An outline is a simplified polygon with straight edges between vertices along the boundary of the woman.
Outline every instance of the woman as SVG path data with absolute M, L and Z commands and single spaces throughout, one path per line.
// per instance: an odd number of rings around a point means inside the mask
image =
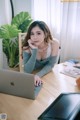
M 50 72 L 57 60 L 58 52 L 59 48 L 59 44 L 58 41 L 57 41 L 53 39 L 50 31 L 47 25 L 42 21 L 34 21 L 29 27 L 23 46 L 23 55 L 24 67 L 24 71 L 28 73 L 32 73 L 33 71 L 34 70 L 35 70 L 39 68 L 41 69 L 37 74 L 36 72 L 35 79 L 35 84 L 36 86 L 41 85 L 42 82 L 41 77 L 48 73 L 49 72 Z

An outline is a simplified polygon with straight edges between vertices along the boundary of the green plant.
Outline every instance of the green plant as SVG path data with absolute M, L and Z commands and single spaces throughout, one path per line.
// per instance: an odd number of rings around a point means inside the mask
M 11 24 L 12 25 L 6 24 L 7 25 L 2 25 L 0 28 L 0 38 L 4 39 L 3 40 L 2 43 L 3 41 L 3 52 L 6 54 L 8 62 L 9 67 L 13 67 L 17 65 L 19 61 L 19 51 L 18 38 L 18 34 L 21 32 L 27 32 L 28 27 L 32 21 L 31 17 L 28 12 L 21 12 L 18 14 L 12 19 Z
M 9 24 L 1 26 L 0 31 L 0 38 L 3 38 L 3 42 L 2 40 L 3 44 L 3 52 L 6 54 L 8 62 L 9 67 L 13 67 L 17 64 L 18 60 L 18 44 L 17 37 L 15 37 L 19 35 L 17 34 L 22 31 L 20 30 L 18 30 L 16 26 L 12 25 L 7 25 Z
M 17 28 L 21 30 L 22 32 L 26 32 L 28 28 L 28 27 L 32 21 L 31 17 L 28 12 L 22 12 L 19 14 L 16 15 L 18 16 L 15 16 L 12 20 L 11 24 L 17 26 Z

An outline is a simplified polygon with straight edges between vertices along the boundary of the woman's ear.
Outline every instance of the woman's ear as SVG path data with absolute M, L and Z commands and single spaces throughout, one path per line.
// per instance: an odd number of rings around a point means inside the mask
M 77 85 L 80 89 L 80 78 L 79 76 L 76 80 Z

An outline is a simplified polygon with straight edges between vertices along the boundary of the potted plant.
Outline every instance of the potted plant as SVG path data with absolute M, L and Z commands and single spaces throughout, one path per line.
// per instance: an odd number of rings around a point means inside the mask
M 0 27 L 0 38 L 4 40 L 2 40 L 3 46 L 3 51 L 5 54 L 6 55 L 9 67 L 11 67 L 11 68 L 16 66 L 19 62 L 19 53 L 18 38 L 18 34 L 21 32 L 27 32 L 28 27 L 29 25 L 32 21 L 31 17 L 28 12 L 21 12 L 15 16 L 12 20 L 10 26 L 9 24 L 3 25 Z

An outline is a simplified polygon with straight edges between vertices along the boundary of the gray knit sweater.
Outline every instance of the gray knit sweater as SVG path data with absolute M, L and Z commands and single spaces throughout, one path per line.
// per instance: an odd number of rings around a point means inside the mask
M 23 59 L 24 67 L 24 71 L 28 73 L 31 73 L 35 70 L 41 68 L 41 70 L 37 73 L 35 74 L 41 77 L 43 76 L 52 70 L 53 67 L 57 60 L 57 56 L 51 56 L 43 60 L 38 60 L 36 59 L 37 55 L 37 49 L 32 49 L 32 54 L 28 53 L 24 51 L 23 54 Z

